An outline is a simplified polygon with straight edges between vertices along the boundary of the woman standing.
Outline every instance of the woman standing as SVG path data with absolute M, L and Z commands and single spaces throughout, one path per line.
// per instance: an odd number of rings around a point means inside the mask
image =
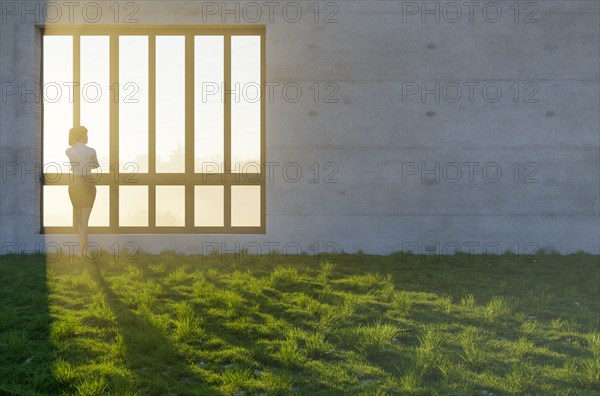
M 73 208 L 74 222 L 76 231 L 78 231 L 80 240 L 80 257 L 82 257 L 87 246 L 88 228 L 88 222 L 95 199 L 96 195 L 96 187 L 91 176 L 91 169 L 99 168 L 96 152 L 93 148 L 87 146 L 88 138 L 88 130 L 82 126 L 76 126 L 71 129 L 69 133 L 69 143 L 70 147 L 65 151 L 70 161 L 73 174 L 68 189 L 69 195 Z

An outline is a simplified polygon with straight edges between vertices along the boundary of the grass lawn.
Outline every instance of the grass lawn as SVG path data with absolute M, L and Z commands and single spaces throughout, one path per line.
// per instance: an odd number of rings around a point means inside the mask
M 115 260 L 106 253 L 94 263 L 45 260 L 41 255 L 6 255 L 0 257 L 0 395 L 66 394 L 99 395 L 493 395 L 521 394 L 544 395 L 600 395 L 600 276 L 599 257 L 585 254 L 486 257 L 463 254 L 442 258 L 430 256 L 345 254 L 289 257 L 281 256 L 181 256 L 168 251 L 159 255 L 137 254 L 135 263 Z

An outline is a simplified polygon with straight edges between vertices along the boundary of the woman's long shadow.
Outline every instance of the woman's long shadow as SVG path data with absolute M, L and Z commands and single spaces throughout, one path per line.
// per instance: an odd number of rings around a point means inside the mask
M 221 395 L 223 394 L 205 383 L 198 373 L 193 372 L 185 363 L 184 359 L 173 344 L 148 316 L 134 312 L 125 305 L 111 288 L 102 274 L 98 261 L 88 264 L 90 276 L 97 282 L 99 287 L 105 294 L 108 305 L 115 315 L 120 334 L 123 338 L 125 348 L 123 359 L 126 365 L 135 374 L 136 387 L 145 395 L 163 395 L 167 394 L 188 395 Z M 156 379 L 157 374 L 162 376 L 161 380 Z

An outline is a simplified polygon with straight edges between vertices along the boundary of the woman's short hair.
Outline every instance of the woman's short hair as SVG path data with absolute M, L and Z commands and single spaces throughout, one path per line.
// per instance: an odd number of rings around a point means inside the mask
M 85 143 L 87 143 L 87 135 L 88 129 L 83 126 L 76 126 L 72 128 L 71 127 L 69 134 L 69 145 L 72 146 L 83 138 L 85 138 Z

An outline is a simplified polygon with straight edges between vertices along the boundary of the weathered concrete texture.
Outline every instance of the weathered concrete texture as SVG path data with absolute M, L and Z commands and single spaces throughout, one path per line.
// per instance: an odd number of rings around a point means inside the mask
M 439 23 L 431 13 L 421 20 L 422 2 L 382 1 L 352 1 L 320 2 L 321 7 L 337 5 L 336 23 L 322 23 L 335 6 L 321 9 L 318 24 L 314 20 L 314 2 L 280 2 L 270 23 L 266 3 L 258 1 L 264 16 L 256 23 L 267 24 L 267 81 L 274 83 L 299 83 L 304 95 L 295 104 L 285 100 L 279 87 L 267 108 L 267 153 L 273 177 L 267 185 L 267 235 L 145 235 L 92 235 L 90 239 L 104 246 L 131 241 L 152 253 L 168 249 L 192 253 L 212 251 L 217 243 L 222 250 L 259 247 L 263 253 L 273 248 L 293 254 L 298 247 L 306 252 L 343 250 L 387 253 L 400 250 L 452 252 L 457 248 L 478 253 L 510 250 L 530 254 L 532 247 L 553 248 L 565 253 L 581 250 L 600 253 L 599 49 L 598 1 L 539 1 L 515 15 L 508 2 L 480 2 L 470 23 L 466 5 L 458 22 L 447 2 L 426 1 L 428 9 L 440 8 Z M 63 244 L 76 237 L 39 235 L 39 185 L 33 176 L 3 178 L 0 195 L 0 238 L 3 248 L 33 250 L 52 240 Z M 21 21 L 24 4 L 32 10 L 34 2 L 4 2 L 16 5 L 17 13 L 3 12 L 1 27 L 0 81 L 34 84 L 36 70 L 34 16 L 28 15 Z M 0 161 L 32 164 L 40 159 L 40 137 L 35 102 L 30 94 L 24 104 L 13 96 L 1 101 Z M 202 15 L 208 3 L 221 9 L 223 2 L 143 1 L 134 16 L 141 24 L 235 24 L 233 14 Z M 303 16 L 296 24 L 285 20 L 280 10 L 288 3 L 301 4 Z M 492 23 L 480 11 L 489 3 L 502 8 L 500 20 Z M 335 103 L 322 103 L 330 90 L 323 85 L 331 81 L 339 86 Z M 114 23 L 108 2 L 100 2 L 104 14 L 97 23 Z M 295 182 L 295 168 L 282 173 L 285 163 L 297 162 L 303 175 Z M 87 2 L 78 3 L 74 23 L 85 23 L 81 11 Z M 319 82 L 320 98 L 316 103 L 310 87 Z M 421 95 L 421 88 L 432 90 L 440 83 L 439 94 Z M 255 13 L 240 16 L 239 23 L 249 23 Z M 503 93 L 494 103 L 496 87 Z M 67 11 L 58 23 L 67 23 Z M 494 19 L 494 9 L 489 9 L 488 18 Z M 240 10 L 252 2 L 239 2 Z M 232 10 L 236 2 L 226 2 Z M 458 85 L 462 97 L 456 99 Z

